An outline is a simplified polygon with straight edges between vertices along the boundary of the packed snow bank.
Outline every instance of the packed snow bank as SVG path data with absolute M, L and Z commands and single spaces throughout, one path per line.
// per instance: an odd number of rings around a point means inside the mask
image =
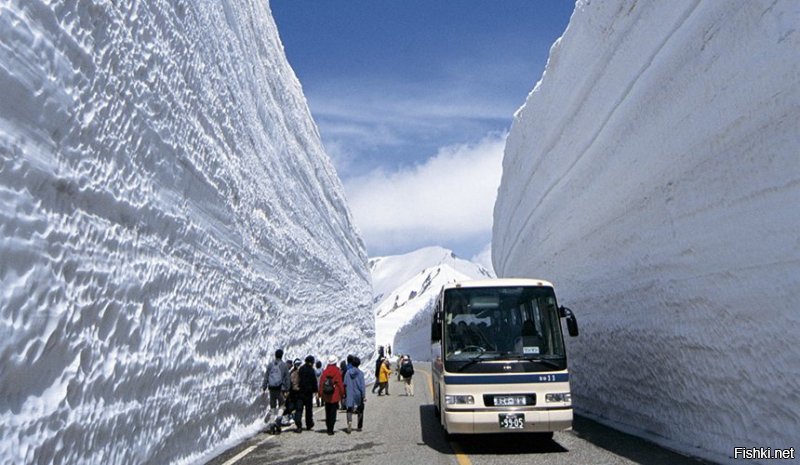
M 370 258 L 369 263 L 373 282 L 376 343 L 386 346 L 391 345 L 393 349 L 393 354 L 409 354 L 413 360 L 430 360 L 430 326 L 434 301 L 444 284 L 457 281 L 491 278 L 493 274 L 480 265 L 458 257 L 450 250 L 438 246 L 421 248 L 408 254 Z
M 553 46 L 545 73 L 516 116 L 507 142 L 503 175 L 494 216 L 493 261 L 498 276 L 537 276 L 554 280 L 561 303 L 573 308 L 581 325 L 581 337 L 569 340 L 576 408 L 694 454 L 729 462 L 735 447 L 796 447 L 800 431 L 800 348 L 796 343 L 800 328 L 800 159 L 800 9 L 797 2 L 639 2 L 621 1 L 579 2 L 564 36 Z
M 371 356 L 375 349 L 370 280 L 363 243 L 355 232 L 339 180 L 324 153 L 300 87 L 285 58 L 273 20 L 264 2 L 41 2 L 36 0 L 0 5 L 0 283 L 0 463 L 171 463 L 199 459 L 216 445 L 244 434 L 262 418 L 256 400 L 264 366 L 276 348 L 284 347 L 290 357 L 353 352 Z

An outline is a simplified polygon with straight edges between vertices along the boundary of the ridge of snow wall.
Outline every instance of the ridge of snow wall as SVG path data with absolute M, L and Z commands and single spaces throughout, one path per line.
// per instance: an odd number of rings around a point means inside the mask
M 322 147 L 300 85 L 287 62 L 267 3 L 256 1 L 220 2 L 103 2 L 31 0 L 0 5 L 0 282 L 0 463 L 100 464 L 186 463 L 205 459 L 217 448 L 255 432 L 264 413 L 260 387 L 265 366 L 276 348 L 285 348 L 288 358 L 352 353 L 374 357 L 374 322 L 371 309 L 371 285 L 364 245 L 355 228 L 339 180 Z
M 721 462 L 733 462 L 734 447 L 794 447 L 800 434 L 800 312 L 800 158 L 800 5 L 791 1 L 673 2 L 579 1 L 564 36 L 553 45 L 545 73 L 515 117 L 505 150 L 502 179 L 494 212 L 493 263 L 499 277 L 535 276 L 554 281 L 561 303 L 573 308 L 580 322 L 581 337 L 568 340 L 576 409 L 679 450 Z

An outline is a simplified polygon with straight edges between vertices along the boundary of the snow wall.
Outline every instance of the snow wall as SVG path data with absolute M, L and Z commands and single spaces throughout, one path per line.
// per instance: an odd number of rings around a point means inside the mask
M 323 150 L 299 83 L 288 65 L 269 9 L 263 1 L 216 2 L 164 1 L 112 2 L 27 0 L 0 5 L 0 321 L 0 464 L 185 463 L 204 459 L 218 447 L 256 431 L 264 411 L 258 396 L 264 368 L 276 348 L 285 348 L 289 357 L 350 353 L 375 355 L 370 279 L 364 245 L 355 231 L 339 180 Z
M 553 280 L 561 304 L 571 307 L 579 319 L 581 337 L 568 338 L 575 406 L 580 411 L 685 452 L 729 463 L 736 447 L 800 447 L 800 247 L 800 3 L 793 1 L 667 2 L 579 1 L 564 36 L 553 45 L 546 71 L 515 117 L 505 151 L 502 180 L 494 213 L 493 262 L 499 277 L 530 276 Z

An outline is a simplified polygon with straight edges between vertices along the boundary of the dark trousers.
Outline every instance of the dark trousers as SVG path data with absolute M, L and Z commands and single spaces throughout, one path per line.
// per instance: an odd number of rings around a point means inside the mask
M 285 409 L 283 414 L 291 419 L 294 413 L 298 406 L 299 402 L 298 403 L 299 395 L 299 391 L 290 391 L 287 398 L 285 402 Z
M 269 391 L 270 409 L 274 409 L 278 407 L 282 407 L 284 403 L 284 400 L 281 389 L 280 387 L 276 388 L 269 387 Z
M 331 403 L 325 402 L 325 419 L 327 431 L 330 434 L 332 434 L 334 430 L 334 426 L 336 419 L 338 408 L 338 403 Z
M 304 409 L 305 413 L 306 428 L 309 429 L 313 428 L 314 423 L 313 418 L 313 393 L 299 393 L 296 400 L 295 421 L 296 428 L 302 428 L 302 423 L 301 421 Z
M 363 427 L 364 413 L 364 404 L 363 402 L 356 407 L 351 407 L 347 409 L 347 420 L 349 425 L 352 421 L 352 417 L 353 413 L 357 414 L 357 428 L 360 429 Z
M 378 395 L 380 396 L 384 390 L 388 396 L 389 394 L 389 389 L 388 382 L 384 382 L 382 383 L 378 383 L 379 388 L 378 389 Z

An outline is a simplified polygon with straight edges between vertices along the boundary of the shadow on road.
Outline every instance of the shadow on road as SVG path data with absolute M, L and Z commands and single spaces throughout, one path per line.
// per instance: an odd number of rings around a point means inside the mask
M 516 433 L 499 433 L 497 434 L 485 434 L 463 437 L 455 436 L 452 441 L 457 443 L 465 454 L 472 455 L 507 455 L 530 454 L 541 454 L 564 453 L 569 451 L 552 439 L 538 437 L 534 434 Z
M 550 439 L 542 439 L 532 434 L 484 434 L 464 436 L 455 435 L 449 440 L 445 435 L 444 431 L 434 413 L 434 405 L 421 405 L 419 410 L 421 431 L 424 444 L 440 453 L 450 455 L 454 454 L 450 441 L 456 443 L 463 453 L 470 455 L 509 455 L 539 453 L 549 453 L 568 452 L 561 445 Z
M 273 441 L 261 446 L 242 461 L 242 465 L 268 463 L 272 465 L 326 465 L 358 462 L 379 454 L 374 449 L 381 445 L 374 442 L 367 442 L 352 444 L 342 441 L 337 442 L 337 447 L 334 449 L 312 442 L 301 448 L 293 447 L 287 447 L 279 441 Z
M 655 465 L 713 465 L 713 462 L 704 461 L 696 458 L 686 456 L 670 451 L 643 439 L 610 428 L 588 418 L 575 415 L 573 421 L 573 431 L 576 436 L 599 447 L 637 463 L 645 463 Z
M 453 455 L 453 450 L 445 436 L 444 431 L 440 425 L 439 420 L 435 417 L 433 405 L 423 405 L 419 406 L 419 416 L 422 440 L 424 444 L 442 454 Z

